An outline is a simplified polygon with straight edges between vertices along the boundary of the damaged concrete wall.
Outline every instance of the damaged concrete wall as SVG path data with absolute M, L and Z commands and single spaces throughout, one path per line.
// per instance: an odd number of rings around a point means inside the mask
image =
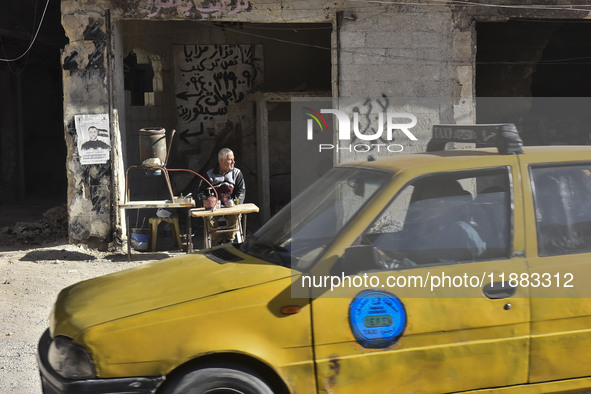
M 69 41 L 64 50 L 62 57 L 63 74 L 65 138 L 67 149 L 69 239 L 73 243 L 85 243 L 98 247 L 105 247 L 112 239 L 112 166 L 110 161 L 104 164 L 81 165 L 77 144 L 77 137 L 74 116 L 82 114 L 110 114 L 107 79 L 107 36 L 105 12 L 103 2 L 62 1 L 62 23 Z
M 77 242 L 88 242 L 93 239 L 110 242 L 117 224 L 111 210 L 119 191 L 112 188 L 113 171 L 111 162 L 101 165 L 81 166 L 77 156 L 73 115 L 107 113 L 118 107 L 121 115 L 122 141 L 129 147 L 127 165 L 137 160 L 136 144 L 137 132 L 141 127 L 152 126 L 177 127 L 175 92 L 173 44 L 256 44 L 257 40 L 241 35 L 239 40 L 226 32 L 211 34 L 197 27 L 182 40 L 173 34 L 176 26 L 160 30 L 158 23 L 190 23 L 206 21 L 220 23 L 279 23 L 289 28 L 294 23 L 330 23 L 333 27 L 330 49 L 332 58 L 332 92 L 334 97 L 355 97 L 363 99 L 358 105 L 361 112 L 369 113 L 369 109 L 389 108 L 393 97 L 446 98 L 446 105 L 420 109 L 425 120 L 416 142 L 397 135 L 395 142 L 403 145 L 405 153 L 423 151 L 428 138 L 428 124 L 439 122 L 475 122 L 473 99 L 475 92 L 476 21 L 488 20 L 495 21 L 513 18 L 584 18 L 589 13 L 576 11 L 557 11 L 504 7 L 481 7 L 476 4 L 463 5 L 441 2 L 365 2 L 338 0 L 329 1 L 185 0 L 62 0 L 63 25 L 70 41 L 63 54 L 66 136 L 68 159 L 70 238 Z M 154 88 L 144 98 L 142 106 L 125 105 L 125 95 L 122 90 L 124 58 L 132 52 L 137 56 L 137 63 L 152 67 Z M 119 69 L 108 70 L 106 9 L 110 11 L 112 25 L 117 27 L 119 51 L 115 63 Z M 255 140 L 242 140 L 244 157 L 256 160 L 253 155 Z M 192 161 L 178 164 L 187 167 L 200 167 L 204 159 L 200 157 Z M 352 158 L 343 150 L 335 155 L 335 161 L 342 162 Z M 149 35 L 142 34 L 147 28 L 142 23 L 154 23 Z M 109 91 L 110 77 L 117 81 L 113 91 Z M 388 152 L 373 153 L 377 156 L 388 155 Z M 185 134 L 185 138 L 192 138 L 191 132 Z M 372 122 L 368 116 L 364 126 Z M 525 0 L 522 4 L 535 4 Z
M 137 132 L 141 127 L 164 126 L 168 129 L 175 127 L 176 118 L 174 96 L 162 94 L 162 85 L 174 86 L 174 79 L 172 71 L 173 57 L 165 50 L 166 58 L 145 48 L 147 40 L 145 36 L 138 37 L 139 45 L 128 42 L 122 37 L 115 37 L 115 45 L 121 45 L 119 56 L 127 56 L 131 50 L 139 55 L 139 62 L 151 65 L 156 75 L 162 74 L 161 82 L 145 98 L 147 105 L 139 106 L 124 106 L 125 95 L 120 92 L 123 69 L 108 70 L 108 44 L 107 11 L 111 16 L 112 25 L 119 28 L 122 36 L 129 32 L 120 26 L 120 22 L 126 20 L 158 21 L 243 20 L 249 22 L 277 22 L 284 11 L 282 4 L 276 3 L 256 6 L 248 1 L 217 2 L 177 1 L 75 1 L 63 0 L 62 5 L 62 21 L 70 43 L 66 47 L 62 58 L 64 73 L 64 118 L 66 126 L 68 189 L 69 236 L 72 242 L 106 245 L 116 239 L 121 224 L 116 212 L 116 205 L 122 190 L 113 190 L 116 183 L 112 162 L 121 158 L 113 156 L 107 164 L 81 165 L 76 147 L 77 137 L 73 116 L 83 114 L 108 114 L 113 118 L 113 110 L 119 108 L 124 117 L 121 121 L 123 145 L 130 149 L 120 153 L 126 156 L 126 165 L 137 164 Z M 244 116 L 234 116 L 238 120 L 238 137 L 246 151 L 242 157 L 248 157 L 254 162 L 253 120 L 244 122 Z M 322 7 L 323 12 L 319 14 L 316 9 L 296 10 L 301 4 L 292 9 L 290 18 L 302 22 L 330 22 L 331 7 Z M 183 167 L 200 167 L 204 161 L 202 153 L 194 163 L 181 163 Z M 208 43 L 225 43 L 227 38 L 222 34 Z M 222 128 L 220 141 L 229 140 L 227 128 Z M 185 44 L 199 43 L 198 39 L 187 40 L 174 42 Z M 253 117 L 253 103 L 247 103 L 252 109 L 245 112 Z M 251 192 L 255 192 L 256 180 L 251 180 Z M 118 81 L 110 92 L 110 80 Z M 124 65 L 123 59 L 116 59 L 114 64 Z M 240 131 L 242 126 L 247 127 L 251 132 Z M 113 126 L 110 130 L 112 134 L 119 130 Z M 327 1 L 318 4 L 333 4 Z
M 472 123 L 474 119 L 474 112 L 469 99 L 473 97 L 473 62 L 475 54 L 473 43 L 473 25 L 459 26 L 454 20 L 454 13 L 448 6 L 435 7 L 427 5 L 378 5 L 352 7 L 342 13 L 339 22 L 339 97 L 356 97 L 360 100 L 345 106 L 359 113 L 359 128 L 363 134 L 375 134 L 378 130 L 377 113 L 397 112 L 413 114 L 418 118 L 419 124 L 411 130 L 417 140 L 413 141 L 397 129 L 389 140 L 384 132 L 381 138 L 371 142 L 382 145 L 379 151 L 376 146 L 366 153 L 375 157 L 424 151 L 430 136 L 430 124 L 450 122 Z M 353 135 L 351 141 L 341 141 L 337 157 L 340 162 L 361 159 L 362 154 L 354 152 L 355 148 L 365 150 L 363 143 Z M 411 119 L 399 119 L 400 123 L 408 123 Z
M 125 124 L 128 165 L 140 164 L 138 130 L 147 127 L 163 127 L 168 131 L 176 129 L 169 160 L 169 168 L 185 168 L 202 173 L 217 161 L 217 151 L 225 145 L 233 149 L 246 177 L 250 176 L 249 168 L 256 168 L 256 158 L 249 155 L 253 150 L 244 147 L 254 146 L 254 104 L 247 100 L 247 95 L 256 88 L 250 84 L 255 80 L 257 84 L 262 81 L 261 58 L 257 58 L 257 69 L 251 72 L 242 64 L 227 65 L 222 73 L 213 70 L 217 57 L 214 52 L 222 51 L 242 61 L 244 57 L 242 52 L 257 48 L 252 43 L 240 36 L 188 22 L 158 22 L 126 21 L 117 26 L 122 33 L 120 56 L 124 57 L 126 78 L 125 87 Z M 132 199 L 144 199 L 148 196 L 167 196 L 159 179 L 144 178 L 134 175 L 133 186 L 130 190 Z M 194 185 L 188 183 L 195 177 L 189 173 L 173 173 L 172 178 L 174 190 L 178 192 L 194 192 Z M 185 59 L 184 55 L 197 48 L 208 53 L 207 59 L 195 59 L 196 53 Z M 149 80 L 142 84 L 132 84 L 133 77 L 149 74 Z M 256 197 L 254 186 L 249 192 L 250 199 Z M 256 185 L 256 179 L 249 178 L 247 184 Z M 215 78 L 224 79 L 224 75 L 229 78 L 217 84 Z M 243 75 L 252 75 L 248 82 Z M 156 29 L 161 34 L 153 34 Z M 197 90 L 197 80 L 201 81 Z M 145 40 L 146 35 L 152 39 Z
M 74 115 L 82 113 L 106 113 L 110 111 L 105 50 L 105 9 L 110 9 L 113 22 L 123 35 L 134 32 L 118 25 L 124 20 L 158 21 L 208 21 L 298 23 L 332 23 L 336 28 L 333 33 L 333 95 L 366 97 L 372 100 L 385 96 L 400 97 L 471 96 L 473 88 L 470 64 L 473 58 L 470 26 L 463 31 L 454 28 L 451 10 L 441 9 L 384 5 L 342 1 L 310 1 L 286 2 L 173 0 L 101 1 L 62 1 L 64 27 L 70 40 L 64 54 L 65 90 L 68 150 L 70 235 L 73 240 L 82 240 L 94 237 L 109 241 L 114 227 L 109 207 L 115 193 L 111 189 L 111 165 L 82 166 L 76 161 L 75 135 L 71 121 Z M 140 107 L 128 106 L 119 113 L 125 113 L 126 135 L 123 139 L 128 145 L 131 160 L 136 160 L 133 151 L 135 133 L 140 127 L 155 126 L 147 121 L 176 122 L 169 111 L 161 106 L 172 107 L 171 95 L 161 96 L 162 89 L 157 88 L 146 99 L 149 105 Z M 174 84 L 173 60 L 166 51 L 150 49 L 153 40 L 175 40 L 165 36 L 156 38 L 144 37 L 120 38 L 123 43 L 120 56 L 126 56 L 132 51 L 139 55 L 138 62 L 157 64 L 155 74 L 162 73 L 162 83 Z M 226 32 L 211 41 L 239 44 L 238 39 L 230 40 Z M 451 64 L 446 60 L 459 56 L 466 62 Z M 186 163 L 187 167 L 199 166 L 204 158 L 199 158 L 199 163 Z M 453 119 L 453 107 L 445 115 Z M 245 146 L 252 146 L 254 141 L 243 141 Z M 195 39 L 180 44 L 200 43 Z M 423 146 L 414 146 L 415 151 L 421 150 Z M 344 155 L 336 161 L 347 161 Z M 241 41 L 250 41 L 242 36 Z

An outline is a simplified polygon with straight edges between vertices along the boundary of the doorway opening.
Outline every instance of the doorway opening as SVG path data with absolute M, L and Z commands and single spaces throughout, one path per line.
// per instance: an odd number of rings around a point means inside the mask
M 258 204 L 263 214 L 249 220 L 249 232 L 289 201 L 291 180 L 290 153 L 291 149 L 289 97 L 325 92 L 329 96 L 332 89 L 332 54 L 331 45 L 332 23 L 265 23 L 178 21 L 148 21 L 126 20 L 118 24 L 118 52 L 123 60 L 119 66 L 126 74 L 118 77 L 124 91 L 118 92 L 118 102 L 124 105 L 118 112 L 124 116 L 126 155 L 126 166 L 139 163 L 137 136 L 140 128 L 157 126 L 176 131 L 169 158 L 169 168 L 184 168 L 204 174 L 208 169 L 217 165 L 217 153 L 223 146 L 234 150 L 237 166 L 244 174 L 246 185 L 246 201 Z M 174 190 L 185 193 L 194 192 L 199 180 L 191 175 L 177 174 L 172 181 Z M 268 102 L 268 116 L 264 116 L 265 142 L 261 140 L 257 105 L 262 97 L 281 96 L 281 102 Z M 136 192 L 146 196 L 150 189 L 139 184 Z M 261 144 L 266 146 L 264 156 L 260 152 Z
M 66 147 L 64 139 L 62 75 L 60 52 L 68 42 L 61 24 L 60 2 L 49 2 L 47 11 L 43 14 L 45 4 L 30 0 L 24 0 L 19 2 L 14 2 L 0 14 L 0 36 L 1 56 L 0 67 L 0 171 L 0 226 L 12 226 L 18 221 L 34 221 L 41 218 L 41 214 L 49 209 L 66 203 L 67 187 L 66 162 Z M 30 45 L 34 36 L 36 40 Z
M 587 98 L 591 96 L 591 42 L 587 39 L 591 34 L 591 23 L 587 21 L 523 20 L 514 20 L 506 22 L 477 22 L 476 94 L 477 98 L 530 98 L 499 101 L 479 100 L 477 107 L 477 123 L 513 122 L 517 124 L 525 144 L 534 145 L 565 144 L 589 144 L 591 130 L 587 126 L 590 120 L 587 108 L 590 103 Z

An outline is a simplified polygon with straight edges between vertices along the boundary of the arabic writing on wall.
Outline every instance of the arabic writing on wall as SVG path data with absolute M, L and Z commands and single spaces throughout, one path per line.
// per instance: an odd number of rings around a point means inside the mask
M 389 98 L 382 94 L 382 97 L 376 99 L 368 97 L 361 105 L 354 105 L 351 112 L 359 112 L 359 119 L 357 126 L 361 134 L 368 135 L 376 134 L 378 130 L 375 129 L 377 124 L 376 119 L 379 112 L 385 113 L 387 111 L 389 104 Z M 360 140 L 354 132 L 351 138 L 351 143 L 366 142 Z M 378 141 L 380 143 L 390 143 L 384 137 L 380 137 Z
M 192 0 L 147 0 L 141 9 L 141 13 L 148 14 L 148 17 L 155 17 L 165 12 L 173 11 L 180 15 L 191 16 L 200 16 L 204 19 L 217 18 L 224 16 L 236 14 L 245 10 L 249 10 L 251 5 L 248 1 L 240 0 L 200 1 Z
M 258 75 L 258 64 L 259 60 L 255 54 L 255 46 L 251 45 L 178 45 L 174 47 L 175 65 L 176 99 L 179 124 L 183 124 L 193 129 L 198 133 L 202 133 L 202 122 L 222 120 L 227 116 L 229 105 L 244 102 L 248 92 L 252 90 Z

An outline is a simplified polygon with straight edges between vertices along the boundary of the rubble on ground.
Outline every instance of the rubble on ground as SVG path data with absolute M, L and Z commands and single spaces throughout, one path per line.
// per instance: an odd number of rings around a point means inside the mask
M 51 208 L 43 213 L 40 220 L 33 222 L 18 222 L 13 226 L 6 226 L 0 230 L 0 245 L 23 244 L 41 244 L 58 240 L 68 236 L 68 220 L 66 206 L 62 205 Z

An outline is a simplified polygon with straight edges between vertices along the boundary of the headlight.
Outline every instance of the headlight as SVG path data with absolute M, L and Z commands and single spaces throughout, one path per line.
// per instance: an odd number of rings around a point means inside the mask
M 57 336 L 51 343 L 48 353 L 48 360 L 51 367 L 63 377 L 69 379 L 77 379 L 92 378 L 96 377 L 94 366 L 90 356 L 86 350 L 82 347 L 73 343 L 71 339 L 61 336 Z

